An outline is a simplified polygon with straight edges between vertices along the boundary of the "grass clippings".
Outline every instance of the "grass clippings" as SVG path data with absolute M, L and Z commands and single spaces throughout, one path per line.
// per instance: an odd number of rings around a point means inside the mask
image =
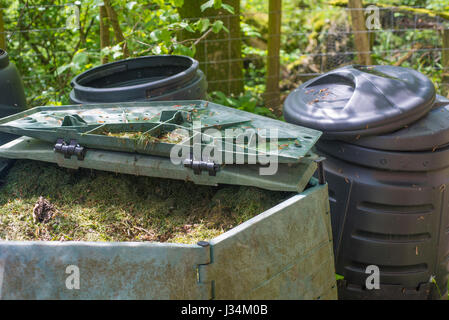
M 6 176 L 3 184 L 0 188 L 0 240 L 117 241 L 155 241 L 159 242 L 192 243 L 213 238 L 279 203 L 292 194 L 284 192 L 272 192 L 253 187 L 235 186 L 212 187 L 196 185 L 190 182 L 120 174 L 85 169 L 75 170 L 65 169 L 49 163 L 22 160 L 17 161 Z

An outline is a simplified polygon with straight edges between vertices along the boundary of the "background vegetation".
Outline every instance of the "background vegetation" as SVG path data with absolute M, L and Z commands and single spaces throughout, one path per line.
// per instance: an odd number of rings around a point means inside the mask
M 11 0 L 1 2 L 7 49 L 24 78 L 29 106 L 69 103 L 70 80 L 76 75 L 99 64 L 130 57 L 154 54 L 181 54 L 198 57 L 209 81 L 211 99 L 223 104 L 270 116 L 281 116 L 279 110 L 269 109 L 264 98 L 267 75 L 267 57 L 267 47 L 270 36 L 268 28 L 269 1 L 261 0 L 133 0 L 85 0 L 81 1 Z M 279 85 L 282 99 L 302 82 L 321 73 L 343 65 L 358 62 L 357 50 L 346 0 L 283 0 L 280 9 L 271 12 L 282 16 Z M 445 0 L 384 0 L 374 2 L 380 9 L 381 29 L 369 32 L 373 64 L 395 64 L 416 69 L 424 73 L 434 81 L 440 93 L 446 95 L 449 87 L 443 59 L 444 47 L 442 38 L 449 16 L 449 3 Z
M 94 0 L 0 0 L 0 47 L 5 47 L 22 74 L 26 87 L 28 106 L 69 104 L 70 81 L 75 75 L 100 64 L 130 57 L 157 54 L 179 54 L 197 57 L 209 81 L 210 99 L 222 104 L 273 117 L 281 117 L 280 106 L 286 95 L 303 82 L 322 73 L 347 64 L 360 63 L 360 45 L 356 40 L 352 18 L 353 11 L 348 10 L 348 0 Z M 375 1 L 363 1 L 363 6 L 374 4 L 379 7 L 380 29 L 367 32 L 369 39 L 369 58 L 373 64 L 387 64 L 415 68 L 433 80 L 440 94 L 449 95 L 449 2 L 445 0 L 379 0 Z M 117 228 L 121 233 L 122 239 L 148 239 L 148 230 L 157 230 L 157 225 L 142 225 L 141 230 L 129 231 L 129 225 L 119 225 L 118 220 L 126 216 L 115 203 L 106 203 L 92 197 L 89 190 L 82 190 L 76 194 L 84 198 L 70 205 L 91 209 L 86 203 L 98 203 L 106 213 L 113 209 L 113 219 L 102 225 L 99 220 L 91 219 L 87 210 L 79 222 L 63 215 L 50 229 L 32 229 L 30 217 L 19 215 L 16 221 L 5 221 L 16 230 L 28 230 L 27 239 L 76 239 L 97 228 L 96 239 L 106 239 L 103 230 Z M 193 241 L 193 237 L 185 239 L 175 234 L 187 226 L 174 219 L 170 230 L 156 231 L 149 236 L 159 240 Z M 123 192 L 112 176 L 99 173 L 93 184 L 108 185 L 120 196 L 133 198 L 134 194 Z M 279 102 L 272 104 L 267 98 L 266 80 L 275 77 L 280 94 Z M 232 216 L 224 223 L 211 225 L 213 235 L 221 232 L 225 229 L 239 223 L 247 213 L 240 216 Z M 17 187 L 10 182 L 0 196 L 0 202 L 13 205 L 15 200 L 9 197 Z M 22 208 L 20 212 L 29 211 L 40 193 L 15 204 Z M 267 61 L 280 60 L 280 70 L 275 70 L 278 74 L 267 74 Z M 280 51 L 272 57 L 268 46 L 280 38 Z M 52 198 L 57 205 L 62 201 L 60 189 L 51 190 Z M 269 21 L 274 17 L 282 17 L 280 33 Z M 32 182 L 34 177 L 24 176 L 19 178 Z M 73 185 L 84 177 L 73 177 Z M 248 197 L 234 199 L 236 205 Z M 75 232 L 74 223 L 84 227 Z M 54 179 L 58 178 L 59 171 L 53 169 Z M 209 194 L 205 199 L 215 199 L 216 194 Z M 33 181 L 44 187 L 52 184 Z M 120 180 L 129 192 L 126 180 Z M 205 229 L 198 229 L 198 236 Z M 8 230 L 0 230 L 0 236 Z

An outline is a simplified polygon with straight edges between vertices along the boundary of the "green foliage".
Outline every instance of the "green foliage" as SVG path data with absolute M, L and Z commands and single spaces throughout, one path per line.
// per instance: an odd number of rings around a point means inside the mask
M 275 117 L 271 110 L 263 106 L 263 102 L 261 99 L 257 99 L 253 93 L 249 90 L 245 90 L 247 92 L 236 97 L 228 96 L 223 93 L 219 91 L 212 92 L 210 95 L 211 100 L 219 104 L 235 108 L 241 110 L 261 115 L 268 116 L 274 118 Z
M 338 274 L 335 275 L 336 277 L 337 282 L 339 280 L 344 280 L 344 276 Z
M 69 103 L 70 80 L 76 75 L 101 63 L 102 57 L 111 62 L 124 58 L 124 45 L 132 57 L 153 54 L 178 54 L 194 56 L 198 42 L 206 39 L 209 33 L 230 32 L 221 21 L 206 17 L 196 20 L 182 19 L 177 10 L 184 5 L 184 0 L 112 0 L 111 4 L 117 13 L 119 22 L 125 41 L 117 44 L 112 27 L 109 34 L 110 46 L 100 49 L 99 6 L 103 4 L 103 0 L 84 0 L 68 6 L 64 0 L 49 1 L 39 0 L 12 0 L 4 3 L 5 29 L 14 33 L 8 35 L 8 51 L 24 77 L 29 106 Z M 346 54 L 344 61 L 326 62 L 321 55 L 331 52 L 328 45 L 335 41 L 328 38 L 328 33 L 344 31 L 337 28 L 349 26 L 349 17 L 341 7 L 331 6 L 329 2 L 346 7 L 347 0 L 284 0 L 283 4 L 281 65 L 283 65 L 281 87 L 283 96 L 308 78 L 299 75 L 321 72 L 352 62 L 356 55 Z M 248 111 L 266 114 L 262 97 L 265 89 L 267 48 L 268 1 L 260 0 L 241 0 L 242 22 L 242 56 L 244 63 L 245 95 L 224 99 L 215 93 L 211 95 L 216 101 Z M 425 49 L 440 46 L 439 34 L 432 29 L 400 32 L 378 31 L 373 39 L 374 61 L 380 64 L 393 64 L 410 49 L 412 43 L 421 43 L 424 49 L 414 54 L 401 65 L 424 72 L 439 86 L 443 75 L 439 52 Z M 395 14 L 397 18 L 405 18 L 419 14 L 444 17 L 449 11 L 449 3 L 445 0 L 383 0 L 375 2 L 379 6 L 402 6 L 402 11 Z M 221 0 L 202 0 L 197 3 L 204 12 L 220 9 L 231 15 L 236 11 Z M 351 34 L 346 44 L 337 43 L 339 52 L 354 52 Z M 75 28 L 77 20 L 75 10 L 79 10 L 79 28 Z M 364 1 L 367 5 L 375 1 Z
M 69 82 L 76 75 L 101 63 L 101 56 L 110 62 L 125 58 L 123 47 L 125 45 L 131 57 L 153 54 L 176 54 L 194 56 L 198 39 L 207 33 L 229 32 L 220 20 L 212 22 L 207 18 L 196 21 L 181 19 L 177 9 L 183 5 L 184 0 L 153 0 L 149 2 L 145 0 L 128 1 L 124 0 L 110 1 L 116 12 L 125 41 L 117 44 L 114 35 L 114 29 L 110 27 L 109 38 L 111 45 L 100 50 L 99 7 L 104 4 L 102 0 L 86 0 L 77 5 L 66 5 L 66 1 L 58 0 L 49 5 L 44 5 L 42 0 L 30 0 L 26 2 L 15 0 L 9 4 L 5 13 L 5 29 L 19 31 L 10 36 L 8 44 L 8 51 L 20 70 L 26 85 L 26 93 L 30 107 L 38 105 L 69 103 L 68 94 L 70 90 Z M 220 7 L 232 13 L 233 9 L 217 0 L 213 8 Z M 192 39 L 177 40 L 181 31 L 185 31 L 192 35 Z M 79 11 L 79 19 L 76 15 Z
M 227 11 L 231 14 L 234 14 L 235 12 L 234 8 L 231 6 L 222 2 L 222 0 L 208 0 L 207 2 L 201 5 L 201 11 L 206 11 L 204 10 L 212 8 L 217 10 L 222 8 L 223 9 Z
M 71 62 L 67 64 L 65 64 L 61 66 L 56 69 L 56 75 L 60 75 L 68 70 L 75 74 L 82 72 L 92 67 L 93 67 L 93 63 L 89 63 L 90 58 L 88 54 L 86 53 L 86 49 L 80 49 L 75 53 Z

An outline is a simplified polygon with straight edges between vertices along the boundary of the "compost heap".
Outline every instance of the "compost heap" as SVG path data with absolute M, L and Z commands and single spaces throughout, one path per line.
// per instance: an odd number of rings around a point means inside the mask
M 17 161 L 5 178 L 0 190 L 0 240 L 119 241 L 150 241 L 184 243 L 192 243 L 213 238 L 279 203 L 289 197 L 292 193 L 266 191 L 254 187 L 234 186 L 211 187 L 196 185 L 190 182 L 111 173 L 86 169 L 74 170 L 62 168 L 52 164 L 34 161 Z

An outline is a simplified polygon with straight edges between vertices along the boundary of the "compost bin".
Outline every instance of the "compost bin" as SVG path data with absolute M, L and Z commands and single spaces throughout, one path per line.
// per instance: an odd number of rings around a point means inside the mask
M 75 77 L 70 84 L 73 88 L 70 94 L 70 100 L 74 103 L 80 104 L 89 103 L 100 103 L 132 101 L 161 101 L 184 100 L 197 100 L 206 98 L 207 84 L 204 74 L 199 68 L 199 63 L 193 58 L 175 55 L 158 55 L 133 58 L 109 63 L 88 70 Z
M 327 158 L 324 164 L 325 171 L 328 182 L 337 273 L 343 276 L 345 280 L 339 280 L 339 297 L 353 299 L 415 299 L 446 298 L 449 268 L 449 210 L 448 206 L 449 164 L 448 150 L 449 136 L 448 100 L 440 96 L 436 97 L 434 85 L 420 73 L 410 69 L 386 66 L 349 66 L 328 73 L 305 83 L 289 96 L 285 105 L 285 115 L 289 121 L 324 130 L 325 139 L 320 140 L 316 146 L 318 153 Z M 370 264 L 378 266 L 380 271 L 380 290 L 370 290 L 366 289 L 367 268 Z
M 0 117 L 2 118 L 7 116 L 24 110 L 26 103 L 24 88 L 19 72 L 14 64 L 10 61 L 8 53 L 0 48 Z M 16 136 L 5 133 L 0 133 L 0 145 L 1 145 L 18 137 Z M 4 159 L 0 159 L 0 171 L 6 168 L 11 162 Z
M 26 102 L 23 84 L 19 73 L 15 65 L 9 60 L 9 56 L 6 51 L 0 49 L 0 107 L 0 116 L 3 117 L 23 110 L 26 106 Z
M 61 201 L 79 190 L 80 198 L 89 197 L 98 189 L 107 190 L 117 207 L 140 206 L 137 202 L 122 205 L 119 200 L 128 196 L 117 181 L 130 179 L 128 175 L 149 177 L 147 182 L 131 180 L 126 189 L 140 188 L 140 195 L 160 192 L 158 188 L 168 188 L 175 193 L 178 189 L 183 196 L 169 196 L 170 203 L 157 202 L 168 219 L 171 213 L 190 206 L 190 202 L 211 200 L 207 210 L 217 218 L 225 213 L 226 201 L 241 198 L 239 193 L 246 192 L 256 199 L 263 189 L 276 200 L 273 206 L 251 214 L 239 224 L 194 244 L 139 241 L 47 241 L 0 241 L 0 265 L 3 276 L 1 297 L 5 299 L 241 299 L 336 299 L 336 294 L 327 184 L 312 177 L 321 160 L 310 151 L 322 132 L 289 124 L 204 101 L 179 101 L 175 102 L 124 103 L 35 108 L 0 120 L 0 131 L 24 136 L 0 147 L 0 156 L 53 163 L 60 167 L 83 170 L 92 169 L 127 175 L 107 183 L 88 184 L 88 190 L 82 190 L 77 177 L 67 178 L 63 171 L 50 181 L 68 179 L 69 183 L 59 182 L 61 187 L 48 185 L 49 173 L 43 170 L 41 175 L 30 174 L 27 180 L 22 166 L 6 177 L 6 186 L 22 194 L 20 199 L 3 200 L 7 191 L 0 190 L 1 211 L 17 211 L 16 203 L 25 199 L 24 194 L 33 190 L 36 196 L 52 187 L 60 199 L 51 204 L 39 199 L 39 203 L 60 211 L 70 210 L 70 205 L 62 206 Z M 262 156 L 278 156 L 278 169 L 274 175 L 261 175 L 260 170 L 268 167 L 258 159 Z M 237 189 L 230 190 L 220 199 L 218 212 L 213 212 L 217 206 L 216 196 L 209 198 L 207 189 L 216 190 L 224 185 L 235 185 Z M 67 267 L 79 269 L 80 289 L 67 288 Z M 186 151 L 186 157 L 177 162 L 172 161 L 172 150 L 178 147 Z M 197 156 L 196 147 L 203 151 L 216 143 L 225 147 L 211 153 Z M 214 157 L 220 154 L 236 161 L 239 155 L 245 155 L 240 162 L 222 163 Z M 91 214 L 103 216 L 105 210 L 104 195 L 94 195 L 101 204 L 101 209 Z M 71 217 L 75 217 L 77 208 L 89 200 L 79 199 L 73 202 Z M 278 139 L 267 135 L 261 128 L 278 129 Z M 180 181 L 176 187 L 163 185 L 166 178 Z M 25 239 L 37 237 L 36 231 L 31 228 Z M 260 144 L 250 144 L 253 138 L 267 138 Z M 31 223 L 31 213 L 17 212 Z M 269 139 L 275 148 L 261 148 Z M 22 174 L 23 185 L 13 178 Z M 225 129 L 235 129 L 229 134 L 222 135 Z M 133 215 L 146 217 L 136 210 Z M 219 131 L 211 135 L 211 128 Z M 236 206 L 242 205 L 243 201 L 237 201 Z

